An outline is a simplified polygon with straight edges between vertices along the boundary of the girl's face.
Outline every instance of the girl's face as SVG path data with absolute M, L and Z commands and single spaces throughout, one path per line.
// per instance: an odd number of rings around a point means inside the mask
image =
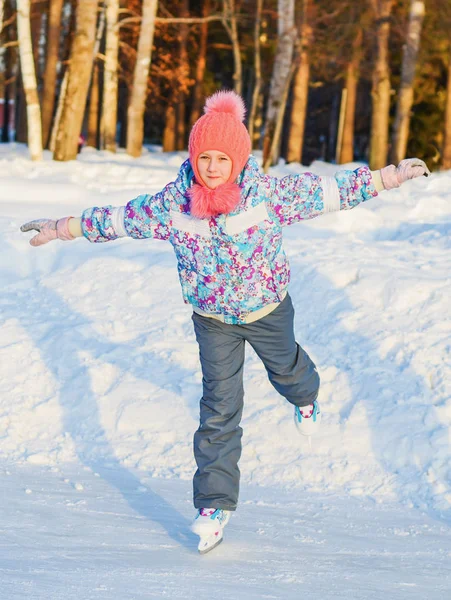
M 228 181 L 232 170 L 232 160 L 228 155 L 222 152 L 213 150 L 209 150 L 200 154 L 197 159 L 197 169 L 203 181 L 208 188 L 214 189 Z

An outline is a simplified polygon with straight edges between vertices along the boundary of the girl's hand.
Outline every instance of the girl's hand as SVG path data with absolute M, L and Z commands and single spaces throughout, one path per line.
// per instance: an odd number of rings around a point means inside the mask
M 69 230 L 68 223 L 72 217 L 66 217 L 57 221 L 48 219 L 39 219 L 26 223 L 20 227 L 21 232 L 36 231 L 39 233 L 29 240 L 31 245 L 36 247 L 47 243 L 56 239 L 67 241 L 75 239 Z
M 381 169 L 380 172 L 383 184 L 387 190 L 399 187 L 401 184 L 410 179 L 421 176 L 429 176 L 430 172 L 426 164 L 423 160 L 417 158 L 403 159 L 397 167 L 390 165 Z

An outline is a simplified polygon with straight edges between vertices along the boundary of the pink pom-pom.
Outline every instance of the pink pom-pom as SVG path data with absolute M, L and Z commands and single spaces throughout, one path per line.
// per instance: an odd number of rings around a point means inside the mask
M 244 120 L 246 109 L 243 99 L 233 91 L 219 91 L 207 98 L 204 110 L 205 114 L 214 113 L 229 113 L 235 116 L 240 122 Z
M 234 183 L 228 182 L 219 186 L 215 189 L 210 189 L 202 185 L 195 184 L 188 190 L 188 194 L 191 200 L 190 211 L 193 216 L 201 219 L 224 214 L 228 214 L 234 210 L 240 201 L 240 189 L 238 185 Z

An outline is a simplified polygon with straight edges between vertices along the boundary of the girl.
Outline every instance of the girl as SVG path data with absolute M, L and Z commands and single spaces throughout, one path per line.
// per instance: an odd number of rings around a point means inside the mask
M 243 122 L 245 111 L 243 100 L 233 92 L 218 92 L 206 100 L 205 113 L 194 125 L 189 137 L 189 158 L 181 167 L 176 180 L 153 196 L 143 194 L 122 207 L 95 207 L 85 210 L 80 218 L 67 217 L 57 221 L 42 219 L 21 226 L 23 232 L 34 230 L 38 232 L 29 242 L 36 247 L 55 239 L 68 240 L 83 236 L 94 243 L 110 241 L 123 236 L 168 240 L 175 250 L 184 301 L 192 305 L 194 329 L 199 348 L 203 379 L 203 393 L 200 403 L 200 425 L 194 436 L 194 452 L 197 468 L 193 481 L 194 505 L 198 510 L 192 529 L 201 537 L 199 552 L 207 552 L 222 540 L 223 529 L 238 501 L 242 429 L 239 425 L 243 407 L 243 370 L 245 341 L 251 345 L 263 362 L 271 383 L 295 407 L 295 422 L 301 434 L 312 435 L 318 428 L 321 416 L 318 402 L 319 376 L 311 359 L 295 340 L 293 328 L 294 312 L 288 289 L 290 273 L 282 242 L 282 227 L 329 212 L 350 209 L 375 196 L 382 190 L 397 187 L 410 178 L 430 174 L 424 161 L 406 158 L 398 167 L 391 165 L 373 173 L 366 166 L 350 171 L 342 170 L 333 177 L 321 177 L 308 173 L 288 176 L 280 180 L 260 173 L 256 160 L 251 155 L 251 140 Z

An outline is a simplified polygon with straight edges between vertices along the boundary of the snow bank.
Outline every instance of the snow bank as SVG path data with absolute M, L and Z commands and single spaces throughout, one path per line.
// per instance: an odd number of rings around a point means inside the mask
M 77 215 L 88 205 L 123 204 L 140 193 L 157 191 L 175 175 L 186 154 L 149 151 L 139 160 L 86 149 L 75 162 L 54 163 L 47 154 L 42 164 L 32 164 L 23 145 L 0 145 L 0 231 L 2 237 L 0 317 L 0 456 L 3 460 L 45 465 L 78 461 L 87 466 L 99 462 L 142 470 L 153 476 L 190 478 L 194 468 L 191 447 L 201 386 L 198 358 L 189 309 L 182 301 L 171 246 L 158 241 L 123 240 L 95 246 L 81 240 L 33 249 L 19 230 L 20 224 L 35 217 Z M 323 428 L 311 451 L 293 428 L 291 407 L 270 387 L 263 367 L 249 348 L 246 365 L 243 457 L 241 463 L 243 481 L 264 485 L 303 486 L 318 492 L 336 490 L 356 496 L 372 496 L 377 502 L 397 498 L 410 505 L 447 512 L 451 505 L 451 393 L 450 372 L 451 172 L 407 183 L 400 189 L 385 193 L 353 211 L 329 215 L 286 229 L 285 243 L 292 267 L 291 295 L 296 309 L 296 336 L 317 363 L 322 379 Z M 308 169 L 321 174 L 334 173 L 336 166 L 317 162 Z M 276 175 L 305 171 L 306 167 L 281 165 L 273 170 Z

